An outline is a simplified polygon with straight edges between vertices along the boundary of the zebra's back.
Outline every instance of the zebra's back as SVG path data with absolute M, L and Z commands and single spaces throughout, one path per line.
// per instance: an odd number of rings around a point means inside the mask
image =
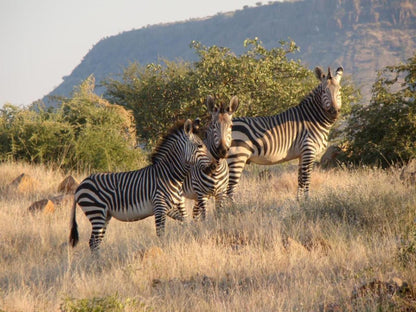
M 308 135 L 308 121 L 303 119 L 301 112 L 294 107 L 280 114 L 273 116 L 251 117 L 241 117 L 233 120 L 232 132 L 233 140 L 228 159 L 230 164 L 233 158 L 238 158 L 245 154 L 249 161 L 264 165 L 268 165 L 275 164 L 297 158 L 301 154 L 300 144 Z
M 150 181 L 154 175 L 150 166 L 137 171 L 110 173 L 92 174 L 81 183 L 75 195 L 75 199 L 86 213 L 89 207 L 92 209 L 97 209 L 97 202 L 102 208 L 106 207 L 111 216 L 121 221 L 136 221 L 147 217 L 153 215 L 153 205 L 152 201 L 157 187 L 157 181 Z

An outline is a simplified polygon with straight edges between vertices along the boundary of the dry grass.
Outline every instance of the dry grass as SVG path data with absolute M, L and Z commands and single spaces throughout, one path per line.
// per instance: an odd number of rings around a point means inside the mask
M 181 224 L 168 219 L 165 239 L 160 240 L 155 236 L 154 218 L 132 223 L 123 223 L 116 220 L 111 221 L 98 258 L 89 254 L 88 241 L 91 227 L 81 210 L 76 210 L 80 233 L 80 244 L 74 249 L 68 247 L 70 204 L 62 205 L 52 214 L 29 214 L 27 209 L 33 201 L 56 194 L 56 188 L 66 175 L 43 167 L 12 163 L 0 164 L 0 215 L 0 311 L 92 311 L 92 304 L 107 311 L 373 311 L 385 310 L 415 311 L 416 255 L 416 195 L 415 188 L 401 185 L 397 173 L 378 170 L 356 170 L 314 171 L 310 199 L 300 203 L 295 201 L 297 173 L 293 166 L 267 167 L 249 167 L 239 185 L 235 204 L 214 213 L 211 202 L 206 222 Z M 24 171 L 39 182 L 37 191 L 22 194 L 4 189 L 6 185 Z M 408 286 L 389 290 L 393 277 L 407 282 Z M 76 176 L 80 181 L 84 176 Z

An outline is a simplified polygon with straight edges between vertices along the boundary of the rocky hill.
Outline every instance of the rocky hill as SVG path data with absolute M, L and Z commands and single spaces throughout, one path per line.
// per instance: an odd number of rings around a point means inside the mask
M 369 101 L 371 86 L 375 79 L 377 71 L 387 65 L 396 64 L 409 58 L 416 50 L 416 1 L 410 0 L 305 0 L 300 1 L 273 2 L 255 7 L 247 7 L 233 12 L 223 13 L 202 19 L 150 26 L 103 39 L 94 46 L 69 76 L 64 77 L 64 81 L 50 95 L 69 95 L 74 87 L 93 73 L 98 83 L 110 75 L 116 77 L 129 63 L 137 61 L 142 64 L 156 62 L 162 58 L 172 60 L 178 59 L 195 60 L 196 56 L 190 47 L 190 43 L 195 40 L 207 46 L 213 45 L 229 47 L 237 54 L 243 51 L 244 39 L 258 37 L 267 48 L 278 46 L 280 40 L 294 39 L 301 51 L 293 56 L 300 60 L 307 66 L 312 68 L 318 65 L 325 67 L 343 65 L 346 73 L 351 75 L 355 83 L 361 88 L 364 95 L 363 102 Z M 98 88 L 97 93 L 103 93 L 102 89 Z M 43 100 L 48 103 L 47 96 Z

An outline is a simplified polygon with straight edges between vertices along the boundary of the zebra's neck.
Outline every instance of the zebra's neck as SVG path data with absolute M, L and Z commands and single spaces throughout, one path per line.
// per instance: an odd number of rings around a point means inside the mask
M 185 139 L 177 136 L 177 139 L 170 142 L 170 144 L 165 144 L 164 148 L 159 150 L 160 153 L 157 159 L 157 162 L 154 162 L 153 165 L 157 170 L 161 170 L 165 172 L 165 177 L 170 180 L 174 183 L 182 183 L 185 177 L 190 170 L 190 165 L 185 161 L 184 157 Z
M 168 155 L 164 160 L 159 162 L 156 166 L 167 173 L 166 177 L 174 183 L 182 183 L 185 177 L 190 171 L 190 166 L 182 157 L 172 156 L 179 151 L 172 150 L 172 155 Z
M 208 151 L 211 155 L 216 161 L 218 164 L 218 161 L 222 158 L 218 155 L 217 151 L 217 147 L 216 149 L 215 143 L 213 139 L 213 130 L 212 132 L 210 126 L 207 126 L 209 127 L 205 130 L 203 142 L 207 148 Z

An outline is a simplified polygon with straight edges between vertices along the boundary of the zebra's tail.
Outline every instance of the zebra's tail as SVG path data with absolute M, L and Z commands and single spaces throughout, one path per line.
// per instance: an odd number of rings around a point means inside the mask
M 75 199 L 74 197 L 74 199 L 71 216 L 71 222 L 70 220 L 71 227 L 69 241 L 72 247 L 75 247 L 77 244 L 79 240 L 78 228 L 76 220 L 76 209 L 77 203 Z

